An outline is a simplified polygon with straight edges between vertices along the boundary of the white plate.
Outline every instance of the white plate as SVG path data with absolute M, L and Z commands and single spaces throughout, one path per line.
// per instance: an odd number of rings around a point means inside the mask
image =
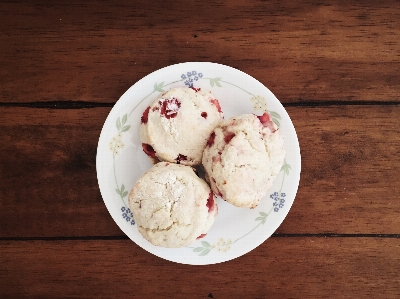
M 245 73 L 230 67 L 214 63 L 198 62 L 188 62 L 163 68 L 148 75 L 136 83 L 122 95 L 109 114 L 105 122 L 99 139 L 96 164 L 98 181 L 103 200 L 114 220 L 125 234 L 138 245 L 152 254 L 170 261 L 186 264 L 199 265 L 219 263 L 239 257 L 257 247 L 273 234 L 287 215 L 296 195 L 300 177 L 301 161 L 299 144 L 294 127 L 286 111 L 276 97 L 258 81 Z M 151 244 L 140 235 L 128 206 L 128 193 L 135 182 L 152 164 L 142 150 L 139 134 L 140 119 L 144 110 L 160 93 L 173 87 L 194 86 L 210 90 L 219 101 L 226 119 L 235 116 L 247 113 L 261 115 L 264 111 L 268 111 L 280 128 L 285 139 L 286 161 L 268 194 L 255 209 L 236 208 L 218 198 L 219 213 L 213 226 L 205 237 L 188 247 L 173 249 L 158 247 Z

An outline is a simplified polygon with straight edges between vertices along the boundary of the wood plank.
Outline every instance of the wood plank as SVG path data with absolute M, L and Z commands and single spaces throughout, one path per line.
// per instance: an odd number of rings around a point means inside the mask
M 41 1 L 5 2 L 0 3 L 0 12 L 2 19 L 0 26 L 0 102 L 70 101 L 71 100 L 114 103 L 130 86 L 149 73 L 165 66 L 185 61 L 211 61 L 232 66 L 250 74 L 267 86 L 284 103 L 303 101 L 349 100 L 372 101 L 399 101 L 400 87 L 398 83 L 398 74 L 400 58 L 400 8 L 395 0 L 353 2 L 339 1 L 296 1 L 285 0 L 274 3 L 243 0 L 217 3 L 199 2 L 190 5 L 186 2 L 162 3 L 141 0 L 132 2 L 123 1 L 103 2 L 93 1 L 79 2 L 54 1 L 50 3 Z
M 0 114 L 5 116 L 0 120 L 0 135 L 7 146 L 3 147 L 0 166 L 0 236 L 55 236 L 108 235 L 123 234 L 111 218 L 103 202 L 98 188 L 95 163 L 97 144 L 101 129 L 110 109 L 52 110 L 54 109 L 2 108 Z
M 5 298 L 120 298 L 148 298 L 149 294 L 154 298 L 400 298 L 400 283 L 398 274 L 400 270 L 400 239 L 350 238 L 272 238 L 251 252 L 239 258 L 225 263 L 205 266 L 191 266 L 178 264 L 161 259 L 146 252 L 130 241 L 104 241 L 0 242 L 0 263 L 2 267 L 0 274 L 0 297 Z
M 400 107 L 389 106 L 385 107 L 371 106 L 338 106 L 327 108 L 287 108 L 288 113 L 291 117 L 297 132 L 300 144 L 302 159 L 302 167 L 301 180 L 298 193 L 291 211 L 278 232 L 305 232 L 376 233 L 400 233 L 400 200 L 400 183 L 398 179 L 400 171 Z
M 302 154 L 302 171 L 299 190 L 291 211 L 277 233 L 332 233 L 399 234 L 400 222 L 400 184 L 398 177 L 400 170 L 400 106 L 339 106 L 326 108 L 294 107 L 287 108 L 297 130 Z M 123 235 L 108 213 L 102 200 L 97 184 L 95 160 L 98 138 L 110 108 L 64 110 L 20 108 L 4 108 L 0 109 L 0 137 L 3 142 L 0 158 L 0 237 L 102 236 Z

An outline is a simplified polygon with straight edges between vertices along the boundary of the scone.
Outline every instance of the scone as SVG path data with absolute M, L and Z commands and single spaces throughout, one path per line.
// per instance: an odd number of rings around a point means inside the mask
M 285 155 L 284 144 L 284 140 L 275 123 L 272 122 L 269 114 L 265 113 L 261 116 L 257 116 L 252 114 L 246 114 L 223 121 L 219 125 L 210 136 L 207 146 L 204 151 L 202 161 L 206 174 L 206 178 L 209 182 L 212 190 L 219 196 L 234 206 L 241 207 L 255 208 L 266 194 L 280 170 L 283 164 Z
M 186 246 L 205 236 L 214 222 L 218 212 L 218 207 L 213 194 L 206 182 L 198 177 L 192 167 L 166 162 L 159 162 L 139 178 L 130 192 L 129 197 L 129 204 L 139 231 L 148 241 L 157 246 L 174 248 Z
M 164 93 L 149 106 L 145 110 L 141 118 L 140 134 L 143 150 L 149 156 L 154 159 L 187 165 L 197 165 L 201 164 L 202 154 L 210 134 L 223 118 L 223 114 L 217 99 L 208 91 L 198 88 L 188 88 L 174 88 Z

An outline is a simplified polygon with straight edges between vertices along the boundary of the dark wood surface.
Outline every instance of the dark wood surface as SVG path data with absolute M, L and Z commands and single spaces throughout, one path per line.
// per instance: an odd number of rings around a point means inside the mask
M 131 240 L 38 241 L 2 242 L 2 254 L 0 258 L 4 277 L 2 281 L 2 298 L 76 298 L 311 298 L 396 298 L 399 290 L 398 269 L 395 264 L 399 262 L 398 249 L 400 245 L 400 239 L 364 238 L 336 238 L 293 237 L 289 238 L 271 238 L 266 243 L 247 254 L 229 262 L 211 266 L 194 266 L 172 263 L 156 257 L 132 244 Z
M 1 1 L 0 9 L 0 214 L 0 298 L 347 298 L 400 298 L 400 4 L 396 1 L 297 1 L 220 1 L 215 2 L 185 1 L 158 3 L 154 1 L 88 1 L 84 3 L 57 1 Z M 113 105 L 128 88 L 148 73 L 172 64 L 187 61 L 211 61 L 235 67 L 255 77 L 269 88 L 285 106 L 295 126 L 301 147 L 302 169 L 300 184 L 294 204 L 285 220 L 272 237 L 250 253 L 229 262 L 206 266 L 191 266 L 172 263 L 149 254 L 127 238 L 113 221 L 102 200 L 97 183 L 95 164 L 97 143 L 102 126 Z

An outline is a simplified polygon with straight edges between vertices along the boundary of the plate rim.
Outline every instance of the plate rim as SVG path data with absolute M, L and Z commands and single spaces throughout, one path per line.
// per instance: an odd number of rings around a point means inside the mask
M 109 213 L 114 221 L 127 237 L 137 245 L 148 252 L 156 256 L 166 260 L 178 263 L 192 265 L 205 265 L 226 262 L 244 255 L 258 247 L 271 237 L 271 236 L 286 218 L 290 210 L 294 203 L 299 187 L 301 172 L 301 155 L 300 146 L 296 130 L 290 116 L 277 97 L 263 84 L 258 80 L 250 75 L 238 69 L 223 64 L 211 62 L 183 62 L 163 67 L 150 73 L 139 80 L 132 85 L 124 92 L 111 109 L 103 125 L 99 138 L 96 154 L 96 169 L 98 184 L 103 201 L 106 206 Z M 124 103 L 129 96 L 136 87 L 159 72 L 174 68 L 186 66 L 200 66 L 203 65 L 221 67 L 233 71 L 245 76 L 250 80 L 254 81 L 261 85 L 270 95 L 274 97 L 277 102 L 285 112 L 290 122 L 290 126 L 293 130 L 295 143 L 289 146 L 294 147 L 297 154 L 297 159 L 294 159 L 298 171 L 292 179 L 292 186 L 296 186 L 293 191 L 294 195 L 285 215 L 278 221 L 274 221 L 274 227 L 271 234 L 268 234 L 264 239 L 264 235 L 259 243 L 251 249 L 244 252 L 216 262 L 206 263 L 198 263 L 179 261 L 154 253 L 143 247 L 133 239 L 132 239 L 125 226 L 120 224 L 120 219 L 112 213 L 112 205 L 111 200 L 106 200 L 107 194 L 101 184 L 102 180 L 99 170 L 102 169 L 99 153 L 103 150 L 102 146 L 107 143 L 103 132 L 108 124 L 108 122 L 111 122 L 110 116 L 116 113 L 115 111 L 119 110 L 127 104 Z M 136 103 L 132 111 L 136 109 L 144 99 Z

